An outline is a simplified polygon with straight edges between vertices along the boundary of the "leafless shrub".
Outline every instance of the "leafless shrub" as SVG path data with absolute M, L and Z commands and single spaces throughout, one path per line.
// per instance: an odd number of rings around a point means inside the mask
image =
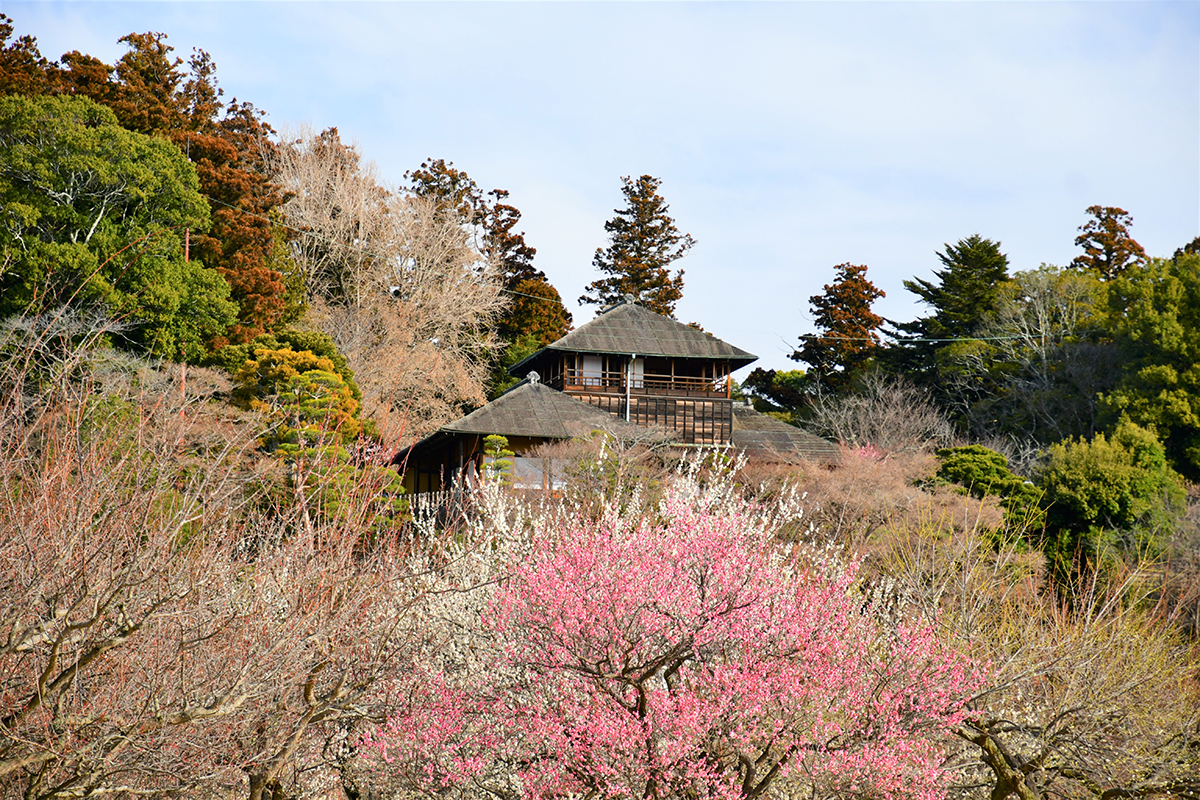
M 882 542 L 909 535 L 911 531 L 933 527 L 950 533 L 996 529 L 1002 524 L 1002 513 L 995 500 L 982 501 L 962 495 L 952 487 L 929 487 L 928 480 L 937 468 L 937 460 L 929 453 L 903 452 L 885 456 L 872 450 L 843 448 L 841 461 L 833 468 L 809 467 L 799 478 L 799 484 L 805 492 L 810 521 L 840 542 L 870 557 Z
M 1158 599 L 1159 611 L 1162 617 L 1192 641 L 1200 640 L 1200 485 L 1190 484 L 1187 493 L 1188 509 L 1167 546 L 1165 556 L 1155 566 L 1162 572 L 1162 586 Z
M 922 391 L 903 379 L 875 371 L 862 376 L 853 393 L 821 396 L 811 405 L 811 416 L 804 426 L 816 434 L 851 447 L 871 446 L 885 453 L 917 452 L 928 451 L 947 444 L 954 438 L 951 424 Z

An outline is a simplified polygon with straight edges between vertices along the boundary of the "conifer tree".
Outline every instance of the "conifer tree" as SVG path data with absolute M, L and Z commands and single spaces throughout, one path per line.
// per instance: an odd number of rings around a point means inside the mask
M 682 296 L 683 270 L 671 274 L 669 268 L 672 263 L 686 254 L 696 242 L 689 234 L 681 234 L 668 212 L 669 208 L 665 200 L 657 191 L 662 181 L 647 174 L 636 178 L 622 177 L 626 207 L 615 210 L 616 216 L 604 224 L 610 240 L 607 247 L 597 249 L 592 263 L 605 277 L 592 281 L 579 299 L 580 304 L 610 305 L 619 301 L 625 293 L 637 296 L 645 307 L 668 316 L 673 316 L 675 304 Z
M 1103 280 L 1111 280 L 1119 276 L 1129 267 L 1146 263 L 1146 255 L 1143 248 L 1128 232 L 1133 219 L 1129 213 L 1119 208 L 1093 205 L 1085 212 L 1092 218 L 1079 228 L 1080 234 L 1075 240 L 1075 244 L 1083 248 L 1084 253 L 1073 260 L 1071 265 L 1079 269 L 1095 271 Z
M 65 54 L 57 64 L 41 56 L 35 38 L 26 36 L 8 44 L 13 32 L 10 18 L 0 16 L 0 93 L 55 94 L 87 97 L 113 110 L 121 127 L 137 133 L 160 136 L 173 142 L 195 166 L 202 192 L 212 209 L 210 229 L 190 232 L 190 256 L 217 270 L 229 285 L 238 308 L 238 320 L 226 334 L 233 342 L 244 342 L 290 321 L 297 315 L 294 302 L 289 307 L 287 265 L 274 258 L 278 230 L 273 230 L 269 215 L 284 199 L 266 177 L 261 154 L 273 147 L 268 137 L 274 133 L 251 104 L 235 101 L 225 104 L 215 78 L 215 65 L 207 52 L 196 50 L 185 66 L 161 33 L 132 33 L 118 40 L 130 49 L 112 66 L 77 51 Z M 209 343 L 217 347 L 226 342 L 222 335 Z
M 866 276 L 867 266 L 844 263 L 835 267 L 838 276 L 834 283 L 825 285 L 823 294 L 812 296 L 810 302 L 814 311 L 814 322 L 822 333 L 804 337 L 803 345 L 790 356 L 793 360 L 805 362 L 812 367 L 811 374 L 831 389 L 839 389 L 847 383 L 852 372 L 870 359 L 879 346 L 880 338 L 877 332 L 885 320 L 871 311 L 871 303 L 885 295 Z
M 945 268 L 933 271 L 937 282 L 922 279 L 906 280 L 903 285 L 935 311 L 931 316 L 896 325 L 899 346 L 889 350 L 888 360 L 893 368 L 924 384 L 940 386 L 939 354 L 948 347 L 957 346 L 954 341 L 974 336 L 994 313 L 1000 299 L 1003 283 L 1008 280 L 1008 260 L 997 242 L 974 234 L 953 245 L 945 244 L 945 252 L 936 254 Z

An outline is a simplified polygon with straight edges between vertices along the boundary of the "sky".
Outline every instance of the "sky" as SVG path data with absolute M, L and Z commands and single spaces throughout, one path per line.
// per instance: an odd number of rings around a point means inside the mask
M 902 322 L 928 313 L 902 282 L 932 276 L 944 247 L 976 233 L 999 242 L 1014 271 L 1070 263 L 1089 205 L 1119 206 L 1133 215 L 1132 233 L 1150 255 L 1165 256 L 1200 234 L 1200 2 L 953 2 L 214 2 L 4 2 L 0 9 L 52 59 L 75 49 L 113 63 L 126 49 L 116 41 L 129 32 L 161 31 L 185 60 L 195 47 L 211 53 L 225 97 L 254 103 L 276 129 L 337 127 L 393 185 L 428 157 L 449 159 L 485 189 L 507 189 L 535 258 L 581 325 L 596 311 L 574 301 L 598 275 L 591 258 L 606 242 L 604 224 L 622 204 L 621 176 L 655 175 L 677 225 L 698 243 L 677 265 L 685 271 L 685 289 L 675 315 L 761 357 L 756 366 L 788 370 L 803 366 L 788 359 L 800 335 L 814 331 L 809 297 L 821 293 L 840 263 L 866 264 L 868 277 L 886 293 L 874 311 Z

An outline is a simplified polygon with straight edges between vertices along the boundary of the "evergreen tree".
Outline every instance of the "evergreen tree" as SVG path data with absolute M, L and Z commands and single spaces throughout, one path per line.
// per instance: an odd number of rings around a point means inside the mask
M 931 316 L 896 325 L 898 344 L 887 352 L 886 360 L 894 370 L 904 373 L 920 384 L 931 386 L 942 403 L 949 404 L 947 389 L 957 362 L 961 360 L 963 348 L 977 347 L 981 343 L 956 341 L 975 336 L 995 312 L 1007 275 L 1008 259 L 1000 250 L 1000 243 L 975 234 L 953 245 L 945 244 L 945 252 L 936 254 L 945 268 L 934 272 L 935 282 L 917 278 L 903 285 L 935 311 Z
M 1094 205 L 1085 212 L 1093 218 L 1079 228 L 1080 234 L 1075 240 L 1075 244 L 1083 248 L 1084 253 L 1073 260 L 1072 265 L 1077 268 L 1096 272 L 1104 280 L 1111 280 L 1121 275 L 1129 267 L 1146 263 L 1146 256 L 1142 246 L 1131 237 L 1128 230 L 1133 218 L 1124 209 Z
M 619 302 L 624 294 L 633 294 L 649 309 L 668 316 L 673 316 L 675 304 L 683 294 L 683 270 L 671 275 L 669 268 L 672 263 L 686 254 L 696 242 L 689 234 L 681 234 L 669 214 L 669 207 L 658 191 L 661 180 L 648 175 L 643 175 L 638 178 L 622 177 L 626 207 L 615 210 L 616 216 L 604 224 L 610 240 L 607 247 L 597 249 L 592 264 L 606 276 L 590 283 L 578 302 L 604 306 Z
M 34 37 L 26 35 L 9 42 L 15 31 L 11 18 L 0 13 L 0 94 L 17 94 L 31 96 L 48 92 L 55 83 L 56 75 L 49 61 L 41 55 Z
M 138 133 L 161 136 L 175 143 L 197 169 L 201 191 L 212 206 L 211 227 L 192 233 L 189 251 L 219 273 L 230 286 L 238 311 L 238 321 L 226 334 L 235 342 L 246 341 L 289 320 L 287 264 L 275 257 L 277 230 L 273 230 L 268 213 L 282 203 L 282 195 L 266 178 L 261 155 L 273 146 L 268 138 L 272 131 L 252 105 L 235 101 L 223 106 L 211 56 L 197 49 L 187 64 L 175 56 L 163 33 L 132 33 L 120 39 L 130 49 L 112 66 L 75 51 L 62 56 L 61 65 L 41 57 L 34 38 L 26 36 L 0 49 L 0 74 L 0 91 L 27 94 L 58 94 L 87 97 L 111 109 L 122 127 Z M 12 27 L 7 18 L 0 19 L 0 46 L 12 36 Z M 224 335 L 214 342 L 218 346 L 226 342 Z
M 845 387 L 853 371 L 867 362 L 878 349 L 880 340 L 878 332 L 885 320 L 871 311 L 871 303 L 885 295 L 866 276 L 867 266 L 844 263 L 835 267 L 838 276 L 834 283 L 824 285 L 824 293 L 810 298 L 814 314 L 814 321 L 821 334 L 804 336 L 802 346 L 789 357 L 808 364 L 813 368 L 808 374 L 835 390 Z
M 904 282 L 905 288 L 918 295 L 923 302 L 935 310 L 934 315 L 912 323 L 913 330 L 925 338 L 948 339 L 972 336 L 988 314 L 995 309 L 1002 282 L 1008 279 L 1008 259 L 1000 250 L 1000 243 L 975 234 L 953 245 L 945 244 L 945 253 L 936 254 L 946 269 L 933 271 L 938 283 L 918 279 Z
M 1116 388 L 1101 397 L 1101 405 L 1107 412 L 1110 424 L 1126 418 L 1157 433 L 1163 441 L 1170 464 L 1190 481 L 1200 481 L 1200 255 L 1184 253 L 1173 259 L 1150 259 L 1142 269 L 1128 271 L 1112 283 L 1109 298 L 1121 369 Z
M 531 278 L 518 283 L 509 297 L 509 304 L 499 322 L 497 332 L 505 341 L 513 342 L 524 336 L 532 337 L 540 347 L 548 345 L 567 334 L 571 329 L 571 316 L 566 311 L 557 290 L 543 278 Z
M 199 358 L 206 343 L 234 321 L 227 283 L 199 260 L 185 258 L 183 229 L 204 230 L 209 226 L 208 206 L 198 191 L 197 171 L 169 141 L 132 132 L 120 127 L 112 111 L 85 98 L 0 96 L 0 264 L 0 315 L 39 315 L 59 306 L 100 310 L 125 324 L 124 343 L 155 356 Z

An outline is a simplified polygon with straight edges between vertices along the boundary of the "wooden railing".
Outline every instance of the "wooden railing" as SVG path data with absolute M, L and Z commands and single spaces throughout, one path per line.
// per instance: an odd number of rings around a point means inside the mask
M 641 394 L 695 394 L 728 396 L 730 387 L 728 377 L 722 377 L 715 379 L 664 375 L 644 374 L 629 381 L 629 391 Z M 624 393 L 626 389 L 626 376 L 624 372 L 607 372 L 585 374 L 580 370 L 569 369 L 561 376 L 547 382 L 553 388 L 568 391 L 573 390 L 594 391 L 608 393 Z

